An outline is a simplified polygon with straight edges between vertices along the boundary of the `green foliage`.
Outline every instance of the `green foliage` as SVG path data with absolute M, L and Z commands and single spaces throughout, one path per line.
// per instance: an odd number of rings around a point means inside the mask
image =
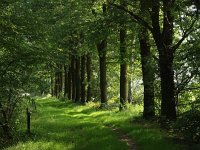
M 127 45 L 128 55 L 126 60 L 130 67 L 128 78 L 133 78 L 133 90 L 134 102 L 138 104 L 142 104 L 143 96 L 142 74 L 141 69 L 139 46 L 137 42 L 138 29 L 141 27 L 132 22 L 129 15 L 111 6 L 107 6 L 109 10 L 106 14 L 102 13 L 102 5 L 105 1 L 100 1 L 70 0 L 66 2 L 65 0 L 30 0 L 26 1 L 22 0 L 11 0 L 7 1 L 3 0 L 0 5 L 0 80 L 0 124 L 4 119 L 1 111 L 6 111 L 9 126 L 14 129 L 16 124 L 20 123 L 19 118 L 23 118 L 21 114 L 27 106 L 20 94 L 25 92 L 29 92 L 34 95 L 38 95 L 49 92 L 50 78 L 58 68 L 58 64 L 69 66 L 71 57 L 84 55 L 90 52 L 92 59 L 92 70 L 91 91 L 93 100 L 98 101 L 100 95 L 98 58 L 95 44 L 101 40 L 106 38 L 108 43 L 107 50 L 107 76 L 108 98 L 116 102 L 119 102 L 119 65 L 121 60 L 119 58 L 119 31 L 121 22 L 126 24 L 127 34 Z M 173 66 L 174 66 L 175 79 L 177 94 L 179 96 L 180 114 L 185 111 L 191 109 L 190 103 L 199 100 L 199 85 L 200 81 L 199 72 L 200 68 L 199 33 L 199 23 L 195 23 L 194 30 L 184 41 L 182 45 L 176 52 Z M 128 123 L 125 125 L 121 125 L 124 130 L 129 130 L 131 136 L 138 138 L 138 142 L 146 148 L 148 148 L 148 144 L 145 145 L 145 140 L 149 140 L 152 145 L 155 141 L 150 137 L 154 135 L 156 140 L 163 140 L 157 132 L 145 130 L 144 133 L 142 127 L 138 127 L 133 131 L 127 121 L 136 114 L 132 107 L 123 113 L 108 112 L 104 111 L 100 112 L 96 112 L 90 107 L 80 107 L 80 110 L 88 113 L 73 116 L 65 115 L 71 111 L 80 111 L 74 106 L 67 102 L 69 111 L 62 107 L 61 111 L 62 115 L 58 114 L 59 120 L 54 117 L 51 118 L 55 110 L 50 107 L 45 111 L 49 114 L 41 114 L 48 118 L 46 124 L 44 120 L 35 121 L 35 125 L 39 126 L 41 134 L 48 132 L 44 127 L 50 127 L 51 119 L 55 119 L 59 123 L 54 125 L 54 129 L 63 121 L 68 121 L 74 118 L 69 126 L 78 124 L 81 115 L 86 115 L 89 122 L 96 117 L 103 122 L 109 124 L 115 123 L 118 125 Z M 179 0 L 173 11 L 175 29 L 173 43 L 178 42 L 193 20 L 196 12 L 188 8 L 192 5 Z M 192 116 L 199 116 L 191 110 L 183 114 L 183 122 L 179 121 L 182 127 L 188 136 L 187 138 L 191 137 L 198 141 L 198 137 L 192 130 L 198 130 L 194 121 L 199 119 Z M 33 146 L 36 149 L 41 146 L 45 149 L 51 148 L 60 149 L 65 145 L 68 149 L 76 148 L 72 139 L 67 146 L 63 143 L 57 143 L 54 148 L 54 141 L 48 141 L 48 138 L 39 135 L 36 142 L 30 141 L 27 145 L 27 150 Z M 156 105 L 158 115 L 160 112 L 160 102 L 161 102 L 159 74 L 157 73 L 155 85 Z M 133 2 L 128 0 L 128 9 L 135 13 L 139 13 L 139 0 Z M 158 55 L 155 49 L 155 44 L 151 34 L 152 55 Z M 186 116 L 194 122 L 192 128 L 188 127 Z M 65 141 L 64 136 L 73 136 L 74 132 L 57 136 L 63 136 L 58 140 Z M 89 137 L 91 135 L 88 128 L 83 130 L 83 134 L 88 134 L 88 139 L 92 141 Z M 157 62 L 152 62 L 156 69 L 151 71 L 159 72 L 159 67 Z M 101 130 L 102 124 L 98 126 L 95 120 L 93 123 L 98 127 L 90 131 Z M 64 130 L 68 123 L 63 123 L 60 130 Z M 144 134 L 147 138 L 144 140 L 139 134 Z M 94 111 L 91 115 L 87 109 Z M 100 133 L 93 136 L 104 136 Z M 129 57 L 133 57 L 134 61 L 130 61 Z M 96 137 L 94 141 L 101 140 Z M 150 24 L 150 20 L 144 19 Z M 42 144 L 46 139 L 47 141 L 44 145 Z M 45 140 L 38 140 L 43 137 Z M 64 101 L 64 97 L 59 98 Z M 84 126 L 90 125 L 88 122 Z M 104 134 L 109 134 L 106 130 Z M 51 135 L 52 140 L 55 135 Z M 84 144 L 84 140 L 79 143 Z M 23 141 L 19 147 L 23 146 Z M 119 0 L 115 3 L 120 4 Z M 189 128 L 185 130 L 184 126 Z M 164 139 L 164 145 L 167 145 Z M 185 106 L 181 107 L 182 103 Z M 74 126 L 73 130 L 77 129 Z M 162 12 L 160 22 L 162 19 Z
M 29 92 L 33 84 L 41 87 L 41 82 L 35 82 L 37 77 L 32 77 L 45 66 L 44 61 L 48 60 L 49 56 L 46 49 L 42 48 L 44 35 L 44 32 L 41 32 L 44 26 L 42 26 L 43 22 L 38 14 L 39 11 L 35 11 L 30 2 L 20 0 L 15 1 L 3 1 L 0 5 L 1 9 L 0 14 L 1 17 L 0 22 L 0 35 L 1 33 L 0 42 L 0 126 L 3 131 L 4 136 L 11 138 L 12 134 L 16 131 L 16 124 L 18 124 L 21 112 L 26 108 L 23 104 L 25 100 L 23 94 Z
M 186 139 L 187 141 L 191 142 L 195 141 L 193 142 L 200 142 L 200 111 L 197 109 L 192 109 L 182 114 L 180 118 L 179 117 L 174 127 L 175 131 L 176 132 L 178 133 Z

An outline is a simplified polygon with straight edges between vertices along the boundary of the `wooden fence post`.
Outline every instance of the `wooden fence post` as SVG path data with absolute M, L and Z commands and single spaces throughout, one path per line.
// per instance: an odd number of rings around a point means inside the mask
M 30 116 L 31 114 L 28 108 L 26 109 L 27 117 L 27 133 L 30 134 L 31 133 L 30 130 Z

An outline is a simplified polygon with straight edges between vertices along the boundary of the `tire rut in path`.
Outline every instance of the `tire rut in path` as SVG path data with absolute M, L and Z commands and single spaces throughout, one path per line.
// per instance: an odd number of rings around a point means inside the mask
M 136 144 L 133 140 L 134 139 L 132 139 L 126 134 L 121 131 L 122 130 L 118 128 L 113 126 L 108 126 L 117 136 L 120 141 L 125 142 L 126 142 L 127 146 L 128 146 L 128 150 L 138 150 L 138 146 Z

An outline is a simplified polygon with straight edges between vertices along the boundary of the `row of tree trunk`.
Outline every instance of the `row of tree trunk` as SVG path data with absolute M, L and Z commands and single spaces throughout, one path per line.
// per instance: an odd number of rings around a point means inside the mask
M 55 76 L 54 79 L 52 77 L 52 95 L 57 97 L 59 98 L 63 96 L 64 94 L 64 97 L 72 100 L 75 102 L 80 102 L 84 104 L 86 101 L 90 101 L 91 99 L 91 83 L 90 85 L 91 80 L 91 76 L 92 72 L 91 67 L 91 57 L 88 53 L 88 55 L 84 55 L 80 57 L 78 57 L 72 56 L 71 59 L 70 64 L 66 65 L 67 66 L 59 65 L 58 66 L 55 72 Z M 86 86 L 87 84 L 87 88 Z
M 144 108 L 143 115 L 145 119 L 151 118 L 155 116 L 154 99 L 154 80 L 155 80 L 151 54 L 149 44 L 148 31 L 150 31 L 155 42 L 159 56 L 158 59 L 159 71 L 161 82 L 161 115 L 167 119 L 176 119 L 175 91 L 174 75 L 173 70 L 173 61 L 176 50 L 187 36 L 183 37 L 177 44 L 173 45 L 173 29 L 174 19 L 172 14 L 172 10 L 174 5 L 174 1 L 162 0 L 163 21 L 161 27 L 160 18 L 160 10 L 161 4 L 157 1 L 152 1 L 151 3 L 147 3 L 143 0 L 140 1 L 141 5 L 140 9 L 143 14 L 142 19 L 133 13 L 127 10 L 124 0 L 120 0 L 120 6 L 113 5 L 118 8 L 128 13 L 140 24 L 139 39 L 141 58 L 142 69 L 144 89 Z M 81 99 L 84 104 L 86 95 L 85 86 L 85 70 L 87 71 L 87 83 L 90 83 L 90 77 L 89 72 L 91 72 L 90 65 L 90 61 L 89 54 L 85 63 L 85 56 L 80 58 L 72 56 L 71 66 L 66 69 L 66 79 L 68 76 L 68 86 L 65 91 L 65 96 L 68 95 L 68 98 L 73 100 L 77 102 Z M 126 45 L 126 29 L 125 24 L 122 23 L 120 26 L 120 35 L 119 33 L 120 41 L 120 100 L 120 109 L 123 109 L 127 100 L 127 75 L 126 52 L 127 54 Z M 100 85 L 101 103 L 102 105 L 107 103 L 107 94 L 106 71 L 106 50 L 107 42 L 106 37 L 96 44 L 99 56 L 100 76 Z M 63 80 L 58 70 L 56 73 L 54 95 L 58 96 L 59 92 L 60 94 L 61 86 L 57 83 L 62 83 Z M 87 100 L 91 99 L 90 98 L 90 86 L 88 86 L 87 91 Z M 103 14 L 106 15 L 107 9 L 105 4 L 103 4 Z M 151 24 L 147 23 L 151 21 Z M 85 65 L 88 67 L 85 69 Z
M 58 69 L 55 74 L 55 84 L 54 91 L 53 95 L 59 97 L 62 92 L 62 87 L 64 82 L 64 96 L 77 102 L 81 100 L 82 104 L 91 99 L 91 88 L 90 84 L 91 76 L 91 58 L 89 54 L 86 56 L 78 57 L 72 56 L 70 66 L 65 66 L 64 69 L 65 73 L 64 77 L 65 79 L 63 83 L 63 77 L 62 66 L 58 65 Z M 147 29 L 143 27 L 140 32 L 139 37 L 140 46 L 141 54 L 141 60 L 143 76 L 144 90 L 144 108 L 143 115 L 146 119 L 154 117 L 155 113 L 154 106 L 154 85 L 153 87 L 154 79 L 154 73 L 152 69 L 150 50 L 148 43 L 148 33 Z M 126 25 L 121 22 L 119 34 L 120 48 L 119 46 L 120 54 L 120 99 L 119 97 L 120 105 L 120 110 L 123 110 L 125 107 L 127 102 L 128 92 L 127 72 L 128 70 L 127 60 L 126 31 Z M 100 89 L 101 107 L 107 104 L 107 88 L 106 73 L 107 69 L 106 64 L 106 52 L 107 42 L 106 38 L 100 41 L 96 44 L 99 56 L 100 76 Z M 107 10 L 104 3 L 102 9 L 105 15 Z M 126 7 L 126 3 L 122 0 L 120 1 L 121 6 Z M 85 79 L 85 69 L 87 73 L 87 82 Z M 87 94 L 86 93 L 86 82 L 88 83 L 87 90 Z M 129 99 L 133 96 L 129 94 Z M 132 89 L 129 90 L 132 91 Z

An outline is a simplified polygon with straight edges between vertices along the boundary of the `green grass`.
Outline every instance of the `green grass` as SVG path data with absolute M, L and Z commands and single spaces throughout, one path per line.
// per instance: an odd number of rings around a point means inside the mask
M 135 107 L 131 106 L 126 110 L 122 112 L 118 112 L 118 108 L 111 108 L 103 110 L 97 109 L 99 104 L 91 103 L 84 106 L 78 105 L 71 102 L 62 102 L 52 98 L 37 99 L 37 112 L 32 114 L 31 121 L 31 128 L 32 136 L 26 136 L 25 134 L 20 138 L 20 142 L 6 149 L 8 150 L 127 150 L 128 148 L 125 142 L 119 141 L 117 135 L 107 126 L 116 126 L 120 128 L 123 132 L 128 134 L 132 138 L 136 141 L 140 150 L 170 150 L 183 150 L 187 147 L 183 145 L 176 145 L 173 141 L 157 128 L 153 128 L 144 122 L 140 123 L 134 121 L 133 118 L 139 115 L 141 111 L 141 107 L 139 106 Z M 20 129 L 20 133 L 25 133 L 26 129 L 24 124 L 24 127 Z

